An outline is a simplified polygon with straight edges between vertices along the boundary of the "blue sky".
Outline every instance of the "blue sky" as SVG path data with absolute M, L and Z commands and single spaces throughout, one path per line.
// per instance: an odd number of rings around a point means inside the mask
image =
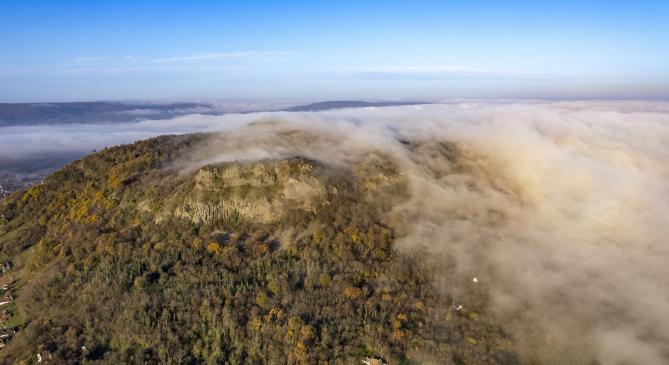
M 459 97 L 534 98 L 665 98 L 669 96 L 669 1 L 473 1 L 237 1 L 63 1 L 0 0 L 0 101 L 44 101 L 158 99 L 326 99 L 339 98 L 392 99 L 435 99 Z

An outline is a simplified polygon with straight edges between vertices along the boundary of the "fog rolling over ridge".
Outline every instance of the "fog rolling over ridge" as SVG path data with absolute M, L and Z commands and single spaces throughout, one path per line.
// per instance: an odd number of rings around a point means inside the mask
M 251 124 L 225 133 L 180 168 L 188 170 L 213 162 L 302 156 L 329 164 L 343 164 L 375 157 L 396 167 L 408 181 L 409 196 L 387 214 L 387 223 L 403 234 L 397 250 L 425 250 L 437 265 L 456 263 L 443 285 L 454 285 L 453 281 L 470 282 L 475 277 L 492 292 L 495 312 L 514 326 L 521 352 L 549 363 L 588 363 L 593 357 L 606 364 L 638 363 L 659 365 L 669 361 L 669 269 L 666 264 L 669 259 L 669 215 L 669 111 L 666 104 L 583 102 L 558 103 L 468 104 L 352 110 L 320 113 L 265 115 Z M 451 304 L 467 306 L 467 298 L 454 297 Z
M 64 1 L 3 1 L 0 10 L 0 118 L 0 364 L 52 364 L 483 365 L 669 365 L 669 9 L 669 0 L 555 1 L 546 4 L 527 1 L 214 1 Z
M 50 153 L 99 148 L 158 135 L 205 131 L 219 132 L 211 141 L 174 167 L 185 173 L 214 162 L 245 161 L 301 156 L 329 165 L 349 166 L 353 162 L 366 161 L 394 168 L 406 182 L 407 196 L 386 196 L 396 203 L 383 220 L 401 235 L 395 249 L 428 253 L 435 266 L 445 268 L 435 282 L 441 286 L 481 285 L 491 292 L 494 312 L 510 326 L 526 359 L 537 358 L 548 363 L 588 363 L 595 358 L 604 364 L 666 364 L 669 360 L 669 243 L 669 124 L 669 104 L 658 102 L 467 102 L 310 112 L 275 112 L 222 115 L 187 115 L 167 120 L 132 123 L 5 128 L 0 136 L 0 155 Z M 465 294 L 443 305 L 469 305 Z
M 233 102 L 190 103 L 107 102 L 41 103 L 0 103 L 0 185 L 16 188 L 38 181 L 48 173 L 95 150 L 148 138 L 159 135 L 205 131 L 221 127 L 221 122 L 215 117 L 227 114 L 238 115 L 232 119 L 246 120 L 238 114 L 251 114 L 256 118 L 259 111 L 320 111 L 339 108 L 380 107 L 384 106 L 421 104 L 421 102 L 384 102 L 334 101 L 294 106 L 295 103 L 272 101 L 239 101 Z M 233 121 L 225 124 L 228 128 L 237 124 Z

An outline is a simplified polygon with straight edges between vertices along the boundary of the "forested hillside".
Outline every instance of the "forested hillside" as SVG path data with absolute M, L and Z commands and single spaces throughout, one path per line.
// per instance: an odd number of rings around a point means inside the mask
M 11 267 L 0 279 L 11 294 L 8 313 L 11 318 L 2 325 L 16 329 L 0 352 L 1 363 L 41 363 L 228 364 L 357 364 L 367 356 L 395 364 L 517 364 L 512 339 L 486 309 L 488 298 L 485 285 L 448 276 L 448 264 L 434 265 L 419 252 L 396 251 L 394 243 L 403 232 L 382 219 L 384 214 L 406 197 L 406 180 L 390 161 L 374 155 L 349 167 L 333 166 L 299 157 L 285 159 L 222 163 L 187 170 L 174 163 L 208 139 L 209 135 L 166 136 L 106 150 L 72 163 L 26 191 L 16 192 L 0 203 L 0 250 Z M 435 284 L 436 274 L 453 282 Z

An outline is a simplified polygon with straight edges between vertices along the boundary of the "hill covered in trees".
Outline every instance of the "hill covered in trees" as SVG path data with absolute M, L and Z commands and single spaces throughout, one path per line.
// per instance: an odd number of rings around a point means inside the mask
M 225 364 L 356 364 L 366 357 L 381 359 L 390 364 L 510 364 L 520 362 L 507 328 L 487 310 L 489 298 L 485 284 L 449 275 L 450 263 L 428 261 L 425 253 L 395 249 L 403 229 L 389 222 L 384 214 L 407 198 L 407 180 L 391 160 L 373 154 L 350 165 L 335 165 L 299 156 L 240 162 L 219 162 L 185 169 L 177 163 L 213 137 L 200 134 L 162 137 L 102 151 L 68 165 L 26 191 L 15 192 L 0 203 L 0 250 L 11 267 L 0 279 L 10 295 L 5 326 L 13 329 L 0 352 L 0 363 L 42 363 Z M 447 156 L 459 153 L 454 146 L 439 143 L 434 150 Z

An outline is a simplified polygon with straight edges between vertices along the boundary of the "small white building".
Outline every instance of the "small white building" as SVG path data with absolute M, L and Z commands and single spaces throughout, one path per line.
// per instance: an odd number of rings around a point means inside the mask
M 365 365 L 388 365 L 385 361 L 379 358 L 376 358 L 366 357 L 362 359 L 362 363 Z

